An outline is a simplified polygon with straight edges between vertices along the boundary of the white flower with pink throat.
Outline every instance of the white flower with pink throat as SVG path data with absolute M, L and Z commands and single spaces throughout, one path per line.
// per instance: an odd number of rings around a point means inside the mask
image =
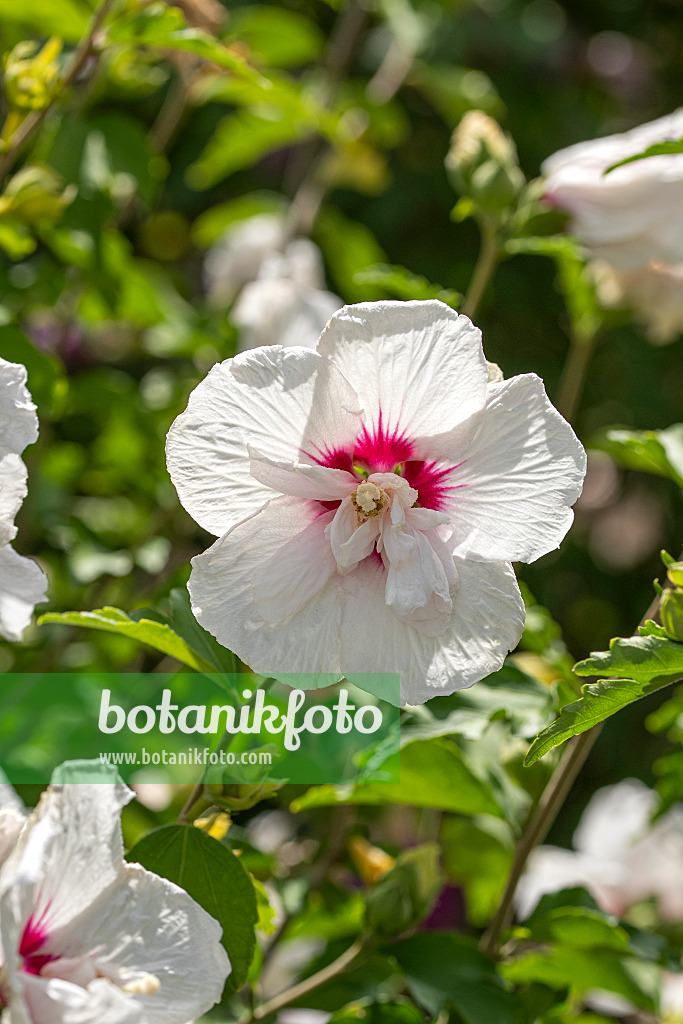
M 45 600 L 46 578 L 41 569 L 31 560 L 18 554 L 10 543 L 18 533 L 14 521 L 27 492 L 27 469 L 20 456 L 25 448 L 36 441 L 38 434 L 38 420 L 35 406 L 26 387 L 27 374 L 24 366 L 0 359 L 0 637 L 16 641 L 20 640 L 31 619 L 35 605 Z
M 471 684 L 498 669 L 521 635 L 525 612 L 510 562 L 530 561 L 557 547 L 569 528 L 585 471 L 585 454 L 573 431 L 548 402 L 541 380 L 532 373 L 491 383 L 478 329 L 441 302 L 368 302 L 343 308 L 328 322 L 316 349 L 270 347 L 243 354 L 215 366 L 190 397 L 187 410 L 172 424 L 167 443 L 168 466 L 182 504 L 199 524 L 220 539 L 194 560 L 189 586 L 193 610 L 201 624 L 257 672 L 401 673 L 401 702 L 414 704 Z
M 0 794 L 0 1021 L 15 1024 L 189 1024 L 219 1001 L 231 965 L 221 944 L 221 926 L 181 888 L 136 864 L 124 863 L 120 821 L 121 809 L 134 795 L 123 783 L 110 781 L 91 784 L 63 781 L 49 786 L 32 816 L 24 813 L 7 785 Z M 68 764 L 57 770 L 63 780 L 74 776 Z

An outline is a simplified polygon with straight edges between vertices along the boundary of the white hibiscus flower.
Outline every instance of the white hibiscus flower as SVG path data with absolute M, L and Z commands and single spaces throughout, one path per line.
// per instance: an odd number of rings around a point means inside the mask
M 522 634 L 524 609 L 510 561 L 534 559 L 558 546 L 572 522 L 571 505 L 581 491 L 586 455 L 571 429 L 549 403 L 540 380 L 531 374 L 489 383 L 479 330 L 439 301 L 367 303 L 343 308 L 329 321 L 315 352 L 299 348 L 266 347 L 217 364 L 191 395 L 187 410 L 174 422 L 167 440 L 168 467 L 182 504 L 199 524 L 220 539 L 194 560 L 189 586 L 193 610 L 202 625 L 258 672 L 401 673 L 401 701 L 415 704 L 469 685 L 499 668 Z
M 605 911 L 621 915 L 636 902 L 655 897 L 663 919 L 678 921 L 683 913 L 683 806 L 676 806 L 651 825 L 658 803 L 657 795 L 639 780 L 629 779 L 615 785 L 602 788 L 591 799 L 574 834 L 572 851 L 544 845 L 533 851 L 516 893 L 516 904 L 521 917 L 528 916 L 542 895 L 575 886 L 585 887 Z
M 24 367 L 0 358 L 0 636 L 18 642 L 29 623 L 35 606 L 46 599 L 46 577 L 33 561 L 16 553 L 10 545 L 17 532 L 14 519 L 27 493 L 26 485 L 27 473 L 20 456 L 24 448 L 35 441 L 38 435 L 38 422 L 34 404 L 26 387 L 27 374 Z
M 322 329 L 329 318 L 343 304 L 338 297 L 325 289 L 322 259 L 319 248 L 307 238 L 288 239 L 286 220 L 283 216 L 263 214 L 234 225 L 208 254 L 204 265 L 209 297 L 215 306 L 227 306 L 234 302 L 230 317 L 240 331 L 239 350 L 270 344 L 295 345 L 314 348 Z
M 624 133 L 577 144 L 554 154 L 543 165 L 546 199 L 571 214 L 570 229 L 587 248 L 596 262 L 595 269 L 599 295 L 605 305 L 631 308 L 656 344 L 671 341 L 683 330 L 683 202 L 683 153 L 659 155 L 632 162 L 605 173 L 615 163 L 640 153 L 654 143 L 683 138 L 683 112 L 682 108 L 673 113 Z
M 185 1024 L 197 1019 L 219 1000 L 230 965 L 221 945 L 221 926 L 182 889 L 138 865 L 124 863 L 120 823 L 121 808 L 134 796 L 123 783 L 90 784 L 63 782 L 49 787 L 35 812 L 22 823 L 17 805 L 0 807 L 0 842 L 19 821 L 21 829 L 0 869 L 0 995 L 2 1024 L 87 1024 Z M 61 769 L 62 778 L 68 778 L 68 764 Z

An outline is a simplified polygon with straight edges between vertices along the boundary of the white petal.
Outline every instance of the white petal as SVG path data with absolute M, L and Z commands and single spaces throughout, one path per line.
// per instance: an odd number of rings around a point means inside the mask
M 453 614 L 447 631 L 436 637 L 428 636 L 399 621 L 385 602 L 386 572 L 373 558 L 364 561 L 353 574 L 338 578 L 338 586 L 344 590 L 344 608 L 341 627 L 343 656 L 341 669 L 346 673 L 397 672 L 401 675 L 401 703 L 420 704 L 437 695 L 446 695 L 472 684 L 500 668 L 508 651 L 515 647 L 522 633 L 524 621 L 524 607 L 511 565 L 504 563 L 478 563 L 454 560 L 460 586 L 453 598 Z
M 24 365 L 11 363 L 0 357 L 0 459 L 9 453 L 20 454 L 26 446 L 34 442 L 38 436 L 38 423 L 36 408 L 26 387 L 27 373 Z
M 414 529 L 422 531 L 431 529 L 449 522 L 451 518 L 446 514 L 427 508 L 416 507 L 405 510 L 405 519 L 407 524 Z
M 446 501 L 451 520 L 456 555 L 491 561 L 510 560 L 532 561 L 560 545 L 574 518 L 570 507 L 580 494 L 586 466 L 585 452 L 571 428 L 547 400 L 541 379 L 532 374 L 526 374 L 489 386 L 489 396 L 479 432 L 467 451 L 465 461 L 452 472 Z
M 355 568 L 358 563 L 372 552 L 379 535 L 379 524 L 376 516 L 359 525 L 357 513 L 350 499 L 346 498 L 340 505 L 335 514 L 327 533 L 332 552 L 336 560 L 339 572 L 348 572 Z
M 9 543 L 16 535 L 16 528 L 14 524 L 14 519 L 27 493 L 26 481 L 27 477 L 27 470 L 21 458 L 15 454 L 9 454 L 0 459 L 0 546 Z
M 335 515 L 334 510 L 319 515 L 320 509 L 313 506 L 308 506 L 316 517 L 302 530 L 286 542 L 254 572 L 253 587 L 256 606 L 260 614 L 272 625 L 281 624 L 303 609 L 308 602 L 314 598 L 336 571 L 336 562 L 325 531 Z M 277 522 L 281 517 L 287 525 L 289 521 L 288 510 L 279 507 L 276 501 L 258 514 L 273 524 L 273 528 L 277 529 Z
M 299 346 L 314 349 L 327 320 L 344 304 L 337 296 L 322 289 L 312 288 L 285 277 L 266 277 L 250 283 L 243 289 L 230 317 L 240 330 L 240 350 L 266 345 Z
M 204 262 L 204 275 L 211 302 L 218 307 L 229 305 L 241 287 L 258 276 L 262 264 L 269 254 L 280 249 L 285 242 L 286 236 L 285 217 L 276 215 L 261 214 L 239 222 L 226 231 L 221 238 L 209 251 Z
M 683 107 L 673 113 L 624 133 L 582 143 L 556 153 L 543 164 L 543 171 L 546 176 L 546 192 L 551 201 L 572 214 L 572 230 L 596 257 L 606 260 L 621 270 L 628 271 L 643 267 L 654 259 L 674 264 L 683 260 L 683 235 L 679 213 L 683 199 L 683 154 L 660 155 L 626 164 L 606 174 L 607 167 L 641 152 L 654 143 L 668 139 L 677 140 L 683 135 Z
M 363 303 L 345 307 L 332 317 L 320 339 L 317 351 L 331 358 L 356 390 L 366 414 L 366 424 L 370 433 L 380 428 L 390 436 L 405 437 L 414 445 L 414 457 L 436 457 L 440 450 L 440 435 L 450 435 L 451 444 L 457 437 L 463 444 L 470 437 L 485 401 L 487 370 L 481 343 L 481 333 L 469 320 L 438 301 Z
M 87 989 L 60 979 L 48 979 L 24 973 L 21 978 L 22 995 L 14 998 L 11 1007 L 12 1021 L 18 1024 L 72 1024 L 148 1024 L 141 1002 L 128 996 L 117 987 L 104 979 L 95 979 Z
M 360 412 L 356 394 L 338 370 L 315 352 L 297 348 L 267 348 L 242 354 L 215 366 L 191 394 L 186 412 L 176 419 L 167 437 L 167 463 L 182 505 L 202 527 L 219 536 L 259 508 L 274 495 L 272 490 L 251 477 L 247 447 L 249 443 L 265 456 L 277 462 L 322 461 L 337 448 L 351 451 L 360 427 Z
M 230 967 L 227 955 L 220 942 L 222 931 L 220 925 L 181 888 L 137 865 L 124 865 L 112 885 L 63 930 L 54 934 L 52 944 L 69 955 L 94 954 L 95 968 L 123 981 L 149 974 L 160 981 L 159 989 L 151 995 L 135 995 L 135 1001 L 143 1008 L 144 1020 L 150 1024 L 184 1024 L 197 1019 L 219 1001 Z
M 0 546 L 0 635 L 11 641 L 20 641 L 24 630 L 29 624 L 36 604 L 44 602 L 47 598 L 46 594 L 47 578 L 35 562 L 16 553 L 10 545 Z
M 348 496 L 358 484 L 358 479 L 345 470 L 336 469 L 325 466 L 280 462 L 268 459 L 251 446 L 248 446 L 251 474 L 257 480 L 265 486 L 280 493 L 313 500 L 326 501 L 340 500 Z
M 450 625 L 452 614 L 451 592 L 457 589 L 457 578 L 452 557 L 442 544 L 438 554 L 430 541 L 438 542 L 438 537 L 428 539 L 422 532 L 391 528 L 383 530 L 383 536 L 387 576 L 385 594 L 387 604 L 401 621 L 427 635 L 439 637 Z
M 6 862 L 1 873 L 3 946 L 6 951 L 17 946 L 27 920 L 31 917 L 51 935 L 66 927 L 118 878 L 123 859 L 123 847 L 120 825 L 120 810 L 134 795 L 124 784 L 61 784 L 50 786 L 42 798 L 10 859 Z M 69 956 L 70 950 L 60 949 L 60 954 Z
M 262 510 L 230 531 L 205 552 L 192 560 L 192 571 L 188 587 L 195 616 L 222 644 L 232 650 L 255 671 L 268 675 L 286 672 L 336 671 L 339 660 L 338 626 L 341 613 L 336 600 L 336 591 L 331 581 L 319 591 L 296 616 L 283 625 L 270 626 L 259 611 L 253 581 L 271 559 L 276 557 L 283 547 L 299 535 L 320 515 L 320 505 L 288 497 L 273 500 Z M 308 568 L 316 579 L 317 570 L 312 560 Z

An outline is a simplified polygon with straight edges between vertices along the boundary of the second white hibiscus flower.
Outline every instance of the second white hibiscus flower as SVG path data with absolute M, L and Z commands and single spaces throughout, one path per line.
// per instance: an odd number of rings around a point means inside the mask
M 440 302 L 372 302 L 343 308 L 329 321 L 316 350 L 274 347 L 247 352 L 215 366 L 190 397 L 188 407 L 170 429 L 167 446 L 169 470 L 184 507 L 200 525 L 219 538 L 208 551 L 194 559 L 189 586 L 194 614 L 208 630 L 258 672 L 401 673 L 401 701 L 414 704 L 468 685 L 498 669 L 521 635 L 525 612 L 510 561 L 531 561 L 557 547 L 568 530 L 585 471 L 585 454 L 573 431 L 549 403 L 540 379 L 531 373 L 490 384 L 479 329 Z

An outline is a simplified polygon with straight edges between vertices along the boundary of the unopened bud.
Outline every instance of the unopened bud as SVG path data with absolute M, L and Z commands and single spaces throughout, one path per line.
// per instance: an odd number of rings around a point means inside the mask
M 476 109 L 465 114 L 452 136 L 451 147 L 446 158 L 446 166 L 455 187 L 460 193 L 472 199 L 476 206 L 482 213 L 498 215 L 513 208 L 526 183 L 518 164 L 515 146 L 512 140 L 490 116 Z
M 672 586 L 683 588 L 683 562 L 673 562 L 668 566 L 667 575 Z
M 47 41 L 40 50 L 38 43 L 29 40 L 18 43 L 4 59 L 4 75 L 5 93 L 9 107 L 16 110 L 40 110 L 46 108 L 53 99 L 59 83 L 59 65 L 57 59 L 61 50 L 61 41 L 53 38 Z
M 396 860 L 379 847 L 374 846 L 361 836 L 353 836 L 349 842 L 349 852 L 354 865 L 364 883 L 370 886 L 374 885 L 390 871 L 396 864 Z
M 71 203 L 76 193 L 76 188 L 72 185 L 64 187 L 63 182 L 49 167 L 29 164 L 11 178 L 0 198 L 0 217 L 6 217 L 26 225 L 32 225 L 40 223 L 53 223 L 59 219 L 65 207 Z
M 368 891 L 366 899 L 366 923 L 371 932 L 378 936 L 389 937 L 397 935 L 422 921 L 429 913 L 441 887 L 443 879 L 439 863 L 439 848 L 437 844 L 424 844 L 401 854 L 397 859 L 395 866 Z
M 660 616 L 662 624 L 671 638 L 683 643 L 683 591 L 676 589 L 665 589 L 662 595 L 660 603 Z

